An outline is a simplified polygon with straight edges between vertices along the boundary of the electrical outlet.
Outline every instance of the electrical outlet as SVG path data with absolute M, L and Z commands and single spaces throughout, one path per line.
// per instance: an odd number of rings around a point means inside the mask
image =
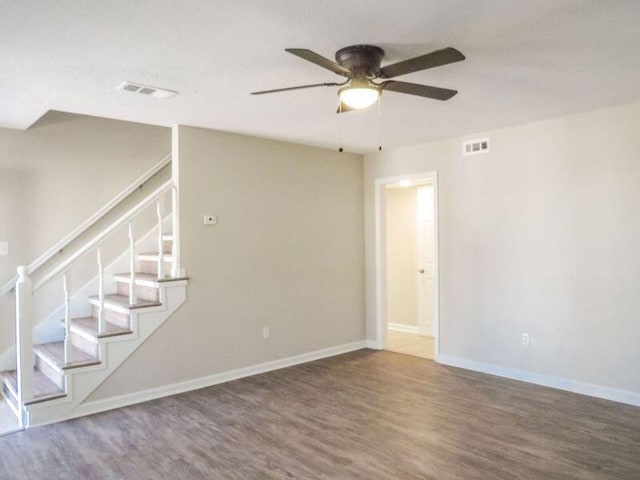
M 266 326 L 268 327 L 263 327 L 263 337 L 264 339 L 268 339 L 270 336 L 270 327 Z
M 525 333 L 524 332 L 521 336 L 521 341 L 523 346 L 529 346 L 530 344 L 530 339 L 529 334 Z
M 8 256 L 9 254 L 9 244 L 7 241 L 3 241 L 1 242 L 0 243 L 0 256 Z
M 203 220 L 203 224 L 209 226 L 216 225 L 217 223 L 217 216 L 211 215 L 204 215 Z

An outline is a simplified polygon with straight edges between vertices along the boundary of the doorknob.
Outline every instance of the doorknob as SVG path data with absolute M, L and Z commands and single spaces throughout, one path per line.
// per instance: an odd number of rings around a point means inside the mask
M 419 269 L 419 273 L 422 274 L 424 274 L 424 269 L 420 268 L 422 269 Z

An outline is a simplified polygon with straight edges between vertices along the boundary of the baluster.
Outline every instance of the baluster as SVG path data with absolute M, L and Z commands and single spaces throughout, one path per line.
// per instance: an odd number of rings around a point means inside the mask
M 70 322 L 71 318 L 70 307 L 70 274 L 68 270 L 64 272 L 63 277 L 64 303 L 65 312 L 64 321 L 65 334 L 64 341 L 64 365 L 67 365 L 69 362 L 69 353 L 70 348 L 69 344 L 70 340 L 69 336 L 70 332 Z
M 158 231 L 158 255 L 157 276 L 159 280 L 164 279 L 164 256 L 163 233 L 163 227 L 164 205 L 164 197 L 159 197 L 157 204 Z
M 26 427 L 28 423 L 28 419 L 24 410 L 24 404 L 33 397 L 33 372 L 34 362 L 32 328 L 33 285 L 28 275 L 26 266 L 20 266 L 17 270 L 18 277 L 15 288 L 16 312 L 16 341 L 18 406 L 22 413 L 20 417 L 20 427 Z
M 130 280 L 131 280 L 129 288 L 129 301 L 130 305 L 135 305 L 137 301 L 136 294 L 136 275 L 135 268 L 136 264 L 135 260 L 136 256 L 135 249 L 135 244 L 133 232 L 133 227 L 132 223 L 129 223 L 128 230 L 129 234 L 130 252 Z
M 179 210 L 179 199 L 177 186 L 175 183 L 172 187 L 172 233 L 173 237 L 172 248 L 172 257 L 173 261 L 172 270 L 172 277 L 177 278 L 181 276 L 180 257 L 180 233 Z
M 104 272 L 102 258 L 101 254 L 101 250 L 99 247 L 97 250 L 98 276 L 99 301 L 98 314 L 98 334 L 99 336 L 103 334 L 105 330 L 105 320 L 104 297 L 105 294 L 104 289 Z

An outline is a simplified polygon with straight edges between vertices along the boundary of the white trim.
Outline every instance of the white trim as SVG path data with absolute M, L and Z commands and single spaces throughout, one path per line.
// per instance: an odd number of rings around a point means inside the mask
M 255 375 L 317 360 L 367 348 L 367 342 L 363 340 L 351 343 L 263 363 L 186 381 L 133 393 L 85 403 L 78 406 L 70 416 L 55 420 L 55 422 L 123 407 L 151 400 L 207 387 Z
M 382 349 L 379 345 L 377 341 L 367 340 L 366 341 L 366 348 L 376 350 L 380 350 Z
M 375 256 L 376 293 L 375 306 L 375 325 L 374 340 L 370 348 L 383 349 L 387 348 L 387 334 L 386 299 L 387 292 L 386 277 L 386 243 L 385 239 L 386 223 L 385 219 L 386 207 L 384 192 L 386 185 L 400 182 L 402 180 L 411 180 L 414 184 L 418 181 L 429 179 L 434 188 L 434 222 L 435 226 L 434 239 L 434 317 L 434 357 L 438 358 L 440 349 L 439 326 L 440 322 L 439 305 L 439 224 L 438 206 L 439 190 L 437 171 L 432 171 L 405 175 L 400 175 L 391 177 L 377 178 L 374 183 Z
M 640 406 L 640 392 L 633 392 L 564 378 L 545 375 L 517 369 L 472 360 L 444 354 L 440 354 L 435 361 L 441 364 L 475 371 L 553 388 L 571 392 L 618 402 L 636 406 Z
M 419 330 L 418 326 L 414 326 L 408 325 L 389 322 L 387 324 L 387 328 L 390 330 L 414 334 L 418 334 Z

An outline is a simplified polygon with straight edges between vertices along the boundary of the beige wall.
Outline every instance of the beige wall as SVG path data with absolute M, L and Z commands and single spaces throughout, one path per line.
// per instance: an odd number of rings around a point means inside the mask
M 92 395 L 91 400 L 139 391 L 364 339 L 363 165 L 360 156 L 196 128 L 180 127 L 180 155 L 182 262 L 190 278 L 187 302 Z M 218 224 L 214 227 L 202 226 L 203 214 L 218 215 Z M 262 326 L 271 327 L 271 339 L 262 339 Z
M 368 339 L 374 340 L 375 324 L 374 178 L 437 170 L 439 185 L 440 319 L 441 354 L 632 391 L 640 393 L 640 330 L 639 311 L 640 273 L 640 103 L 472 135 L 467 138 L 491 137 L 491 151 L 487 154 L 465 157 L 461 154 L 463 137 L 365 156 L 365 198 L 367 322 Z M 528 348 L 521 345 L 521 333 L 530 333 L 531 344 Z
M 0 129 L 0 241 L 10 241 L 10 256 L 0 257 L 0 285 L 14 276 L 17 265 L 28 264 L 58 241 L 171 151 L 171 129 L 58 112 L 49 112 L 27 131 Z M 0 353 L 13 341 L 11 315 L 8 311 L 12 309 L 10 296 L 0 297 Z
M 417 288 L 416 271 L 418 267 L 417 250 L 417 224 L 416 220 L 417 202 L 417 187 L 408 187 L 406 188 L 390 188 L 386 189 L 387 287 L 387 322 L 413 326 L 417 326 L 417 301 L 418 295 Z

